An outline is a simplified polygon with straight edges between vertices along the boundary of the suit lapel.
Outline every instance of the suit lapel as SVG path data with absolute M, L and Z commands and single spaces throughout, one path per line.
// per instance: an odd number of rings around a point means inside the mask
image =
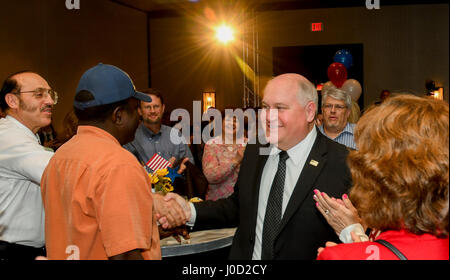
M 257 154 L 256 171 L 254 184 L 252 186 L 252 193 L 253 197 L 252 202 L 252 211 L 254 220 L 252 221 L 256 228 L 256 223 L 258 207 L 261 179 L 265 164 L 266 164 L 268 157 L 268 155 L 259 155 L 259 149 L 258 147 Z M 262 146 L 258 146 L 267 148 L 270 145 L 266 145 Z
M 325 166 L 327 158 L 326 155 L 327 152 L 325 143 L 323 143 L 323 136 L 318 131 L 316 140 L 306 161 L 302 171 L 297 182 L 286 209 L 282 219 L 279 231 L 280 233 L 292 217 L 296 211 L 303 203 L 305 199 L 312 190 L 314 186 L 314 183 L 320 174 L 323 167 Z

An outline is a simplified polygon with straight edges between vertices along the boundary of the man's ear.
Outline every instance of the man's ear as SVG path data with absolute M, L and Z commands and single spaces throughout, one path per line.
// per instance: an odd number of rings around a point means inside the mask
M 316 104 L 314 102 L 310 101 L 305 107 L 305 109 L 306 119 L 308 123 L 313 122 L 315 118 L 316 112 Z
M 122 124 L 123 120 L 123 116 L 125 108 L 122 106 L 117 106 L 113 111 L 112 116 L 111 114 L 111 119 L 113 123 L 118 125 Z
M 15 109 L 19 108 L 19 104 L 20 102 L 18 96 L 14 94 L 10 93 L 9 93 L 5 95 L 5 100 L 8 105 L 11 109 Z
M 164 103 L 162 106 L 162 109 L 161 113 L 164 114 L 165 107 Z

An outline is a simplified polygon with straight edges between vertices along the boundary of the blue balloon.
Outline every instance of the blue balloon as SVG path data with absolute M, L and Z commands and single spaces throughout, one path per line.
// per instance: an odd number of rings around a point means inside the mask
M 353 64 L 353 59 L 351 53 L 347 50 L 343 49 L 338 51 L 337 51 L 334 57 L 334 62 L 342 63 L 348 70 Z

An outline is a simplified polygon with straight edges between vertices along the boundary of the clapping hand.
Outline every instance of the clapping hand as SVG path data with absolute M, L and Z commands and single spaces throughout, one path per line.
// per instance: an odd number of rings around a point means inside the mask
M 346 194 L 343 195 L 342 199 L 331 198 L 325 193 L 321 192 L 318 190 L 314 190 L 314 199 L 316 202 L 316 207 L 335 231 L 338 236 L 343 229 L 352 224 L 361 223 L 361 220 L 356 209 L 353 205 L 350 200 Z
M 180 166 L 178 171 L 177 172 L 178 174 L 182 174 L 185 171 L 186 167 L 186 162 L 190 160 L 186 157 L 179 162 L 179 163 Z M 179 164 L 175 164 L 176 163 L 176 159 L 175 157 L 171 157 L 169 160 L 170 164 L 171 162 L 171 167 L 175 167 Z

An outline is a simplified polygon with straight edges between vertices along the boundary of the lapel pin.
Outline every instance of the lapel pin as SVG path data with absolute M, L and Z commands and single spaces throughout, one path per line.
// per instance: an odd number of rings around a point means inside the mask
M 315 160 L 311 160 L 309 164 L 315 166 L 315 167 L 318 166 L 319 162 L 318 162 Z

